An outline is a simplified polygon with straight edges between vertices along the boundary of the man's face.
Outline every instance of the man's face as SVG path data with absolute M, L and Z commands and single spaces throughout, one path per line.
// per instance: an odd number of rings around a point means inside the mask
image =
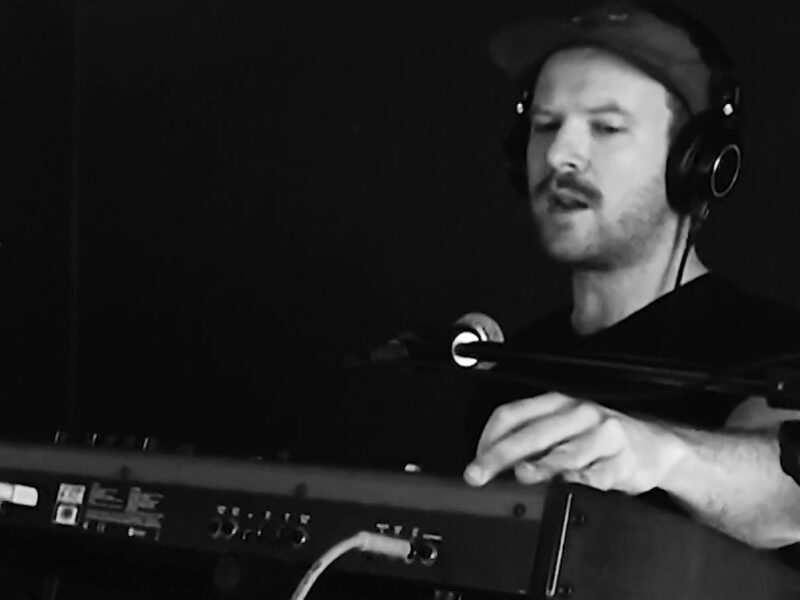
M 669 207 L 666 199 L 665 168 L 669 144 L 668 133 L 672 115 L 664 86 L 622 60 L 606 52 L 589 48 L 564 50 L 554 55 L 544 65 L 536 84 L 531 109 L 531 132 L 527 149 L 527 171 L 533 215 L 545 250 L 554 258 L 577 268 L 608 269 L 633 265 L 650 255 L 664 243 L 671 243 L 677 216 Z

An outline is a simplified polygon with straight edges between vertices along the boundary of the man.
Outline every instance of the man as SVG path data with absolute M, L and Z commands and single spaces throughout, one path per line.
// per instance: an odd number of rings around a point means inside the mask
M 729 192 L 738 174 L 738 163 L 725 171 L 721 165 L 741 158 L 735 135 L 725 138 L 726 118 L 738 109 L 738 89 L 727 96 L 719 93 L 719 74 L 691 33 L 656 9 L 631 4 L 604 5 L 563 26 L 533 24 L 501 34 L 495 47 L 495 59 L 529 92 L 520 105 L 527 136 L 523 155 L 525 183 L 536 228 L 546 253 L 570 269 L 573 305 L 520 333 L 512 343 L 523 349 L 581 353 L 610 352 L 724 368 L 800 348 L 800 327 L 792 311 L 746 294 L 709 271 L 694 249 L 694 237 L 710 203 Z M 510 472 L 521 482 L 532 485 L 561 475 L 565 480 L 635 495 L 663 494 L 699 519 L 757 548 L 780 548 L 800 541 L 800 488 L 781 468 L 776 432 L 781 421 L 800 418 L 800 412 L 772 406 L 766 398 L 710 394 L 666 402 L 643 402 L 624 410 L 565 393 L 548 392 L 503 403 L 485 420 L 475 457 L 463 474 L 469 484 L 479 486 Z M 718 159 L 696 168 L 700 173 L 675 172 L 693 159 L 692 151 L 708 141 L 701 135 L 722 136 L 710 142 Z

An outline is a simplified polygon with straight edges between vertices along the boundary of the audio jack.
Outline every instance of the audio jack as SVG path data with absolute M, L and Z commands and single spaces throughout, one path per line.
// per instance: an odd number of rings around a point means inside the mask
M 417 562 L 425 566 L 432 566 L 438 557 L 438 548 L 432 541 L 421 538 L 416 538 L 410 542 L 411 550 L 405 559 L 406 563 L 411 564 Z
M 355 535 L 336 544 L 327 551 L 309 568 L 292 595 L 291 600 L 304 600 L 311 588 L 322 573 L 326 569 L 336 560 L 351 550 L 380 554 L 394 558 L 405 559 L 412 555 L 414 551 L 410 541 L 391 537 L 378 533 L 362 531 Z

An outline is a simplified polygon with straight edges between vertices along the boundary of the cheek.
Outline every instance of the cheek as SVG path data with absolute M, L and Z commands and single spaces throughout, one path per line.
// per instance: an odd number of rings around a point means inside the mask
M 620 204 L 622 199 L 629 197 L 645 187 L 652 188 L 655 181 L 665 187 L 666 155 L 664 148 L 647 148 L 638 146 L 619 152 L 596 152 L 593 162 L 593 173 L 604 197 L 609 204 Z
M 540 140 L 529 140 L 526 150 L 526 163 L 529 177 L 532 182 L 537 182 L 543 178 L 547 171 L 547 146 Z

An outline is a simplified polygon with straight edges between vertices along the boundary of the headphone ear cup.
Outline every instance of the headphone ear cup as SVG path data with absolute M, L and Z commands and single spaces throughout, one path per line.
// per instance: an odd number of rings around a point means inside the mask
M 716 203 L 727 197 L 734 188 L 741 170 L 742 160 L 741 141 L 738 120 L 734 117 L 722 117 L 711 111 L 695 116 L 681 129 L 673 143 L 668 157 L 666 181 L 668 198 L 674 209 L 682 214 L 690 214 L 697 204 Z

